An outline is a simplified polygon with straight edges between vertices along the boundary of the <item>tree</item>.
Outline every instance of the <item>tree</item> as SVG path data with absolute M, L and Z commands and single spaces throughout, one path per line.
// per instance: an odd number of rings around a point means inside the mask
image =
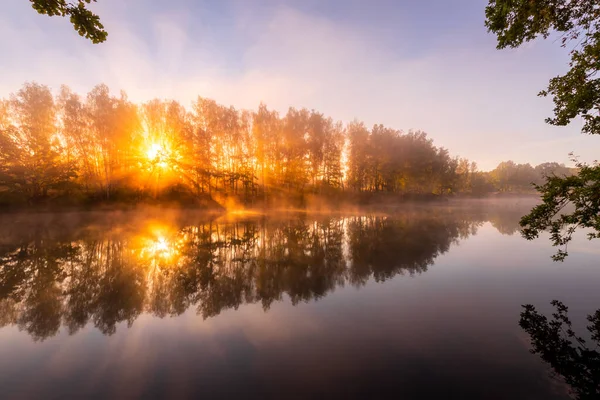
M 50 16 L 60 16 L 64 17 L 68 16 L 75 30 L 82 36 L 90 40 L 96 44 L 106 41 L 107 34 L 98 16 L 88 9 L 86 5 L 97 0 L 77 0 L 73 3 L 70 3 L 65 0 L 29 0 L 32 4 L 32 6 L 38 13 Z
M 552 96 L 554 103 L 554 116 L 546 119 L 547 123 L 559 126 L 568 125 L 574 118 L 581 117 L 584 123 L 582 131 L 589 134 L 600 134 L 600 80 L 597 76 L 600 66 L 600 9 L 597 0 L 550 0 L 540 1 L 518 0 L 490 0 L 486 10 L 486 28 L 497 36 L 499 50 L 508 47 L 515 48 L 540 36 L 546 39 L 554 32 L 559 33 L 562 47 L 566 47 L 568 43 L 576 43 L 570 52 L 570 70 L 565 74 L 551 79 L 548 88 L 540 92 L 539 96 Z M 579 175 L 567 177 L 549 176 L 545 183 L 536 187 L 542 195 L 543 203 L 533 209 L 530 214 L 521 219 L 522 235 L 528 239 L 536 238 L 543 231 L 549 231 L 554 246 L 566 246 L 577 227 L 590 227 L 596 232 L 589 235 L 590 239 L 600 237 L 600 165 L 578 163 Z M 568 253 L 561 248 L 554 257 L 555 260 L 564 260 Z M 563 213 L 568 204 L 573 204 L 574 212 Z
M 164 101 L 155 99 L 141 106 L 141 117 L 144 128 L 142 154 L 133 157 L 141 160 L 141 164 L 146 164 L 149 176 L 144 178 L 145 182 L 155 184 L 155 197 L 160 186 L 180 183 L 177 176 L 181 171 L 186 172 L 186 166 L 181 163 L 184 146 L 184 138 L 189 138 L 191 128 L 184 107 L 175 101 Z M 161 182 L 166 178 L 166 182 Z
M 86 108 L 79 95 L 72 92 L 68 87 L 63 85 L 59 96 L 56 102 L 60 113 L 59 118 L 61 122 L 61 131 L 65 144 L 65 154 L 68 162 L 72 162 L 76 168 L 83 187 L 87 190 L 94 184 L 95 171 L 93 167 L 93 160 L 90 156 L 94 154 L 94 138 L 92 137 L 88 128 L 88 121 L 86 117 Z
M 536 183 L 539 184 L 543 183 L 547 177 L 554 176 L 554 175 L 564 177 L 573 175 L 573 171 L 569 168 L 562 164 L 554 162 L 548 162 L 537 165 L 535 168 L 537 175 L 537 179 Z
M 360 192 L 366 189 L 369 137 L 369 132 L 363 123 L 355 121 L 348 125 L 347 130 L 347 135 L 349 142 L 348 171 L 348 183 L 355 191 Z
M 598 165 L 590 166 L 579 164 L 579 174 L 567 177 L 551 176 L 547 178 L 546 183 L 536 186 L 541 194 L 543 202 L 521 219 L 522 235 L 529 240 L 536 238 L 542 230 L 550 233 L 553 246 L 562 246 L 552 258 L 556 261 L 563 261 L 568 254 L 567 246 L 577 228 L 588 228 L 593 231 L 587 234 L 589 239 L 600 238 L 600 169 Z M 561 213 L 568 205 L 573 205 L 574 211 L 567 213 Z
M 308 150 L 306 139 L 310 114 L 307 109 L 297 110 L 290 107 L 284 119 L 282 153 L 284 173 L 283 182 L 290 192 L 294 188 L 298 191 L 302 191 L 310 178 L 308 171 L 306 157 Z
M 16 196 L 24 196 L 27 201 L 34 203 L 44 200 L 49 196 L 49 192 L 54 189 L 64 189 L 75 175 L 72 163 L 60 157 L 63 147 L 57 135 L 54 100 L 48 87 L 34 83 L 28 83 L 13 96 L 6 106 L 11 114 L 14 123 L 9 123 L 6 117 L 0 117 L 5 122 L 0 121 L 0 186 L 4 186 Z

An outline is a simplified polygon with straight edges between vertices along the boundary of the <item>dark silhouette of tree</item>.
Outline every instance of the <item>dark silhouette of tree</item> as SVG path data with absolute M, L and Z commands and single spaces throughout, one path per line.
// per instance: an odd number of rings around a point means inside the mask
M 586 340 L 576 335 L 572 328 L 572 324 L 568 316 L 568 308 L 562 303 L 556 300 L 551 303 L 556 308 L 556 312 L 552 314 L 552 320 L 539 313 L 532 304 L 523 306 L 524 310 L 521 314 L 519 325 L 530 335 L 533 354 L 537 354 L 552 367 L 553 371 L 563 379 L 570 387 L 575 398 L 579 400 L 591 400 L 600 398 L 600 353 L 597 349 L 600 342 L 600 309 L 588 317 L 589 325 L 587 329 L 591 335 L 591 340 L 596 342 L 596 349 L 589 347 Z
M 567 126 L 574 118 L 581 117 L 584 122 L 582 132 L 590 134 L 600 134 L 600 80 L 597 76 L 600 66 L 598 61 L 600 50 L 600 14 L 596 0 L 579 0 L 575 1 L 551 0 L 541 2 L 502 0 L 490 0 L 486 10 L 486 27 L 497 36 L 499 49 L 510 47 L 515 48 L 540 36 L 546 38 L 556 31 L 563 47 L 575 42 L 570 54 L 569 72 L 551 79 L 548 88 L 540 92 L 540 96 L 552 96 L 555 105 L 553 117 L 545 119 L 550 125 Z M 600 165 L 578 163 L 579 175 L 569 177 L 549 176 L 545 183 L 535 186 L 542 195 L 543 203 L 535 208 L 521 220 L 524 238 L 531 239 L 536 237 L 543 231 L 549 231 L 554 246 L 566 246 L 577 227 L 588 227 L 596 232 L 588 237 L 592 239 L 600 236 Z M 566 250 L 559 249 L 553 259 L 562 261 L 568 254 Z M 564 208 L 568 204 L 573 205 L 575 211 L 567 213 Z M 557 215 L 559 222 L 552 222 Z
M 38 13 L 50 16 L 55 16 L 68 17 L 75 30 L 82 36 L 88 39 L 93 43 L 97 44 L 105 41 L 108 35 L 100 21 L 99 17 L 87 8 L 87 5 L 97 0 L 76 0 L 72 2 L 65 0 L 29 0 L 33 7 Z

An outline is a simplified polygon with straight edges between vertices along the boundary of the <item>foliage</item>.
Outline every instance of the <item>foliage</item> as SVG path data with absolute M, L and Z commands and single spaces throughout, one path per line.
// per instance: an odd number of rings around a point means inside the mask
M 360 122 L 352 122 L 346 126 L 313 110 L 290 108 L 283 117 L 262 103 L 256 111 L 240 110 L 218 104 L 213 100 L 197 97 L 190 112 L 178 102 L 155 99 L 140 105 L 130 102 L 124 92 L 114 97 L 106 85 L 97 85 L 85 96 L 79 96 L 64 85 L 55 98 L 47 86 L 27 82 L 22 89 L 0 105 L 0 203 L 39 205 L 60 200 L 72 204 L 105 201 L 134 202 L 175 198 L 178 192 L 185 198 L 212 199 L 224 205 L 284 202 L 280 205 L 303 206 L 315 196 L 334 202 L 343 194 L 352 200 L 368 201 L 374 194 L 398 197 L 434 197 L 458 194 L 483 195 L 492 192 L 527 193 L 532 182 L 540 183 L 546 173 L 569 175 L 571 171 L 562 164 L 546 163 L 535 167 L 510 161 L 502 163 L 490 173 L 478 171 L 476 164 L 464 158 L 452 157 L 447 149 L 437 147 L 424 131 L 401 132 L 378 124 L 369 129 Z
M 349 126 L 350 152 L 348 178 L 350 186 L 359 192 L 370 191 L 401 192 L 420 192 L 442 194 L 458 192 L 457 171 L 459 160 L 450 157 L 448 151 L 442 148 L 436 148 L 424 132 L 419 131 L 415 132 L 411 131 L 406 134 L 380 125 L 375 125 L 370 133 L 362 124 L 354 123 Z M 471 171 L 466 169 L 461 172 L 464 179 Z
M 600 238 L 600 166 L 596 165 L 592 166 L 578 164 L 580 174 L 567 177 L 550 176 L 544 184 L 536 187 L 542 194 L 542 203 L 534 208 L 529 215 L 524 216 L 521 221 L 523 236 L 529 240 L 537 238 L 541 231 L 549 231 L 554 246 L 563 246 L 552 258 L 556 261 L 563 261 L 568 254 L 567 246 L 577 228 L 589 228 L 593 231 L 587 234 L 589 239 Z M 567 213 L 562 213 L 565 207 L 574 206 L 574 211 Z
M 55 135 L 55 105 L 49 89 L 45 86 L 34 84 L 26 84 L 19 92 L 11 97 L 10 101 L 6 102 L 5 111 L 13 118 L 13 124 L 8 124 L 6 113 L 4 124 L 0 124 L 0 186 L 5 187 L 7 191 L 24 198 L 31 202 L 36 202 L 48 196 L 50 190 L 69 190 L 71 179 L 75 177 L 75 171 L 69 160 L 62 159 L 60 155 L 62 147 Z
M 490 0 L 486 10 L 486 27 L 497 36 L 499 49 L 519 46 L 540 36 L 547 39 L 553 31 L 559 33 L 562 46 L 566 47 L 570 43 L 575 43 L 570 52 L 570 70 L 565 74 L 551 79 L 548 88 L 540 93 L 541 96 L 552 96 L 554 103 L 554 116 L 545 120 L 550 124 L 562 126 L 569 124 L 576 116 L 583 119 L 583 133 L 600 134 L 600 79 L 597 75 L 600 65 L 600 6 L 596 0 L 548 0 L 540 1 L 518 0 Z M 589 235 L 590 239 L 599 237 L 600 233 L 598 189 L 600 185 L 600 174 L 598 165 L 591 166 L 579 163 L 580 176 L 563 177 L 549 176 L 545 184 L 536 186 L 543 198 L 543 203 L 522 219 L 523 236 L 529 239 L 537 237 L 540 232 L 547 230 L 555 246 L 566 246 L 577 227 L 590 227 L 596 232 Z M 562 249 L 552 258 L 563 261 L 567 255 L 567 251 Z M 559 214 L 569 203 L 576 209 L 571 214 Z
M 551 366 L 555 372 L 563 378 L 566 383 L 570 385 L 574 395 L 579 400 L 590 400 L 600 398 L 600 352 L 587 346 L 586 341 L 581 337 L 576 335 L 572 328 L 572 323 L 568 317 L 568 308 L 562 303 L 556 300 L 551 303 L 556 309 L 550 322 L 547 317 L 537 312 L 533 305 L 523 305 L 524 310 L 521 314 L 519 325 L 530 335 L 533 354 L 539 354 L 541 358 Z M 590 333 L 593 341 L 600 345 L 600 309 L 593 314 L 588 316 L 589 325 L 587 329 Z
M 32 6 L 38 13 L 50 16 L 60 16 L 64 17 L 68 16 L 75 30 L 82 36 L 88 39 L 93 43 L 97 44 L 106 41 L 107 33 L 104 29 L 99 17 L 87 8 L 87 5 L 97 0 L 75 0 L 74 4 L 64 0 L 29 0 L 32 4 Z
M 517 47 L 540 36 L 546 38 L 554 31 L 561 34 L 560 38 L 563 47 L 575 40 L 577 45 L 570 51 L 571 60 L 570 69 L 565 75 L 556 77 L 551 80 L 548 89 L 539 94 L 543 96 L 552 95 L 555 105 L 554 116 L 546 121 L 554 125 L 566 125 L 579 115 L 584 119 L 583 133 L 600 134 L 600 79 L 596 76 L 600 66 L 600 7 L 596 0 L 550 0 L 540 1 L 518 0 L 490 0 L 486 10 L 486 27 L 498 36 L 498 48 Z
M 290 109 L 284 117 L 261 104 L 257 111 L 240 111 L 200 97 L 194 103 L 191 112 L 175 101 L 153 100 L 141 105 L 131 103 L 125 94 L 113 96 L 106 85 L 97 85 L 83 98 L 64 86 L 55 100 L 47 86 L 27 83 L 23 89 L 0 104 L 0 198 L 13 193 L 21 200 L 33 204 L 76 191 L 89 199 L 118 200 L 121 193 L 129 193 L 128 199 L 157 198 L 171 187 L 186 187 L 198 197 L 206 195 L 226 201 L 232 197 L 245 203 L 274 198 L 301 198 L 309 194 L 328 195 L 349 189 L 347 183 L 352 181 L 352 190 L 397 193 L 452 193 L 468 190 L 456 184 L 474 171 L 465 168 L 457 170 L 458 160 L 451 158 L 446 150 L 436 148 L 424 132 L 406 134 L 377 125 L 371 130 L 365 129 L 361 144 L 351 135 L 351 148 L 366 147 L 362 153 L 352 152 L 347 163 L 364 169 L 360 185 L 354 171 L 346 172 L 345 151 L 348 134 L 346 127 L 315 111 Z

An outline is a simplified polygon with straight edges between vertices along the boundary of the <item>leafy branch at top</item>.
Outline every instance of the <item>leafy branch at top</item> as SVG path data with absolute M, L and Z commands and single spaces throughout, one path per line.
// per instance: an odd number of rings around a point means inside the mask
M 72 3 L 65 0 L 29 0 L 32 4 L 32 6 L 38 13 L 50 16 L 60 16 L 64 17 L 68 16 L 75 30 L 82 36 L 92 41 L 92 43 L 100 43 L 106 40 L 107 34 L 100 20 L 99 16 L 90 11 L 86 6 L 92 2 L 96 2 L 96 0 L 77 0 Z
M 597 74 L 600 69 L 600 3 L 596 0 L 490 0 L 486 9 L 486 28 L 497 36 L 497 48 L 515 48 L 538 37 L 547 38 L 554 32 L 558 33 L 563 48 L 569 43 L 575 43 L 570 52 L 569 72 L 551 79 L 547 89 L 540 92 L 539 96 L 552 96 L 554 104 L 554 115 L 545 121 L 550 124 L 560 126 L 568 125 L 575 117 L 581 117 L 583 121 L 582 132 L 590 134 L 600 134 L 600 79 Z M 562 261 L 568 255 L 566 247 L 576 229 L 582 227 L 595 231 L 587 236 L 591 239 L 600 237 L 600 165 L 577 163 L 580 175 L 564 177 L 548 176 L 545 184 L 535 186 L 542 196 L 542 203 L 521 219 L 522 233 L 526 239 L 536 238 L 543 231 L 549 232 L 553 246 L 563 246 L 552 259 Z M 575 212 L 563 213 L 566 209 L 570 210 L 574 206 Z
M 553 32 L 561 33 L 560 40 L 563 47 L 575 40 L 575 45 L 570 52 L 570 69 L 566 74 L 552 78 L 547 89 L 540 92 L 540 96 L 552 96 L 555 105 L 554 116 L 545 120 L 550 124 L 560 126 L 568 125 L 576 116 L 582 116 L 584 123 L 582 131 L 591 134 L 600 134 L 600 79 L 595 76 L 600 68 L 600 4 L 595 0 L 544 0 L 540 1 L 524 0 L 491 0 L 486 8 L 486 27 L 497 36 L 499 50 L 507 47 L 515 48 L 540 36 L 546 38 Z

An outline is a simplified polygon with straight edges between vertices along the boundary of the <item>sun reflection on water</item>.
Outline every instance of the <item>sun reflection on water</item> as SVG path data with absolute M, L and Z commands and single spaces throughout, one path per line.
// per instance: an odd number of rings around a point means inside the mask
M 166 238 L 162 237 L 158 237 L 151 245 L 149 250 L 155 255 L 165 258 L 170 257 L 172 254 L 173 250 L 170 244 Z
M 137 240 L 140 259 L 152 260 L 157 262 L 172 261 L 180 254 L 181 246 L 181 239 L 166 227 L 162 226 L 151 225 L 144 228 L 145 233 L 139 236 Z

